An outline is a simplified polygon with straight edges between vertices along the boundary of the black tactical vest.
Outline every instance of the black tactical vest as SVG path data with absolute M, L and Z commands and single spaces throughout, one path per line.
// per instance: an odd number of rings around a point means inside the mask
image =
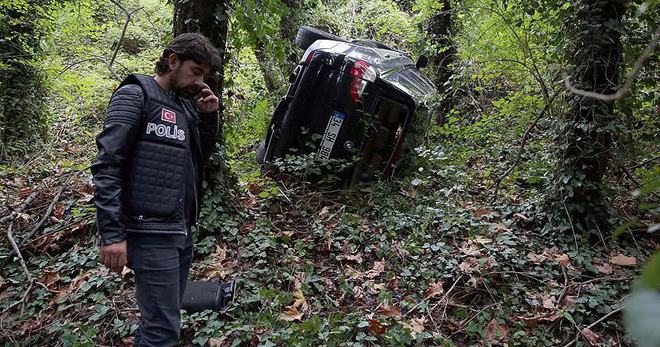
M 185 171 L 190 167 L 192 158 L 190 149 L 191 129 L 196 131 L 196 127 L 191 126 L 189 116 L 183 108 L 187 106 L 188 101 L 182 101 L 183 107 L 177 103 L 174 95 L 162 89 L 152 77 L 134 74 L 129 76 L 119 85 L 134 84 L 140 85 L 144 93 L 142 129 L 134 147 L 131 161 L 122 193 L 123 213 L 127 232 L 185 233 L 184 193 L 185 179 L 196 179 L 184 176 L 191 174 Z

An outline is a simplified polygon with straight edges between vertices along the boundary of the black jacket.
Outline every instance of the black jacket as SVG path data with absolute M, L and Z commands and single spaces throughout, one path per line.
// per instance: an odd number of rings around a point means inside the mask
M 163 90 L 152 77 L 140 75 L 129 75 L 111 97 L 102 132 L 97 137 L 98 155 L 91 168 L 95 189 L 94 201 L 97 208 L 97 223 L 103 245 L 124 241 L 127 232 L 170 234 L 186 234 L 189 228 L 196 221 L 201 200 L 202 167 L 214 148 L 218 125 L 218 113 L 198 113 L 190 102 L 171 92 Z

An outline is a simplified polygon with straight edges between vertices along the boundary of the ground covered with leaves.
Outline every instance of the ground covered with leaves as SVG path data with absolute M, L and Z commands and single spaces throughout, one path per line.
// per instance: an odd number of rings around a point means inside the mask
M 283 176 L 276 180 L 266 177 L 239 185 L 223 202 L 208 193 L 196 245 L 192 280 L 237 278 L 241 287 L 237 299 L 225 314 L 209 311 L 183 316 L 184 345 L 331 345 L 561 345 L 577 340 L 578 344 L 630 345 L 619 312 L 638 271 L 658 244 L 643 233 L 627 232 L 615 239 L 608 233 L 590 242 L 586 237 L 544 231 L 545 218 L 538 192 L 528 189 L 523 197 L 508 190 L 492 203 L 492 192 L 474 175 L 484 168 L 474 162 L 470 171 L 451 160 L 451 153 L 437 148 L 419 152 L 423 160 L 401 180 L 382 182 L 345 191 L 325 191 Z M 22 171 L 3 166 L 3 216 L 19 209 L 22 202 L 37 193 L 36 198 L 13 218 L 12 228 L 35 285 L 30 286 L 17 258 L 4 256 L 0 291 L 2 306 L 0 333 L 5 344 L 83 346 L 92 345 L 129 345 L 139 317 L 133 297 L 133 277 L 129 270 L 118 276 L 99 266 L 89 176 L 85 170 L 41 169 L 27 165 Z M 46 214 L 44 229 L 27 239 L 30 229 Z M 5 238 L 3 253 L 12 250 Z M 83 158 L 72 161 L 84 167 Z

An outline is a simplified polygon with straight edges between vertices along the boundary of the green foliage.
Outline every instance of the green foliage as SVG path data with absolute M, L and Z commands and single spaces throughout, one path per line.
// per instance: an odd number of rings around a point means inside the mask
M 50 29 L 48 11 L 50 1 L 39 1 L 31 2 L 19 0 L 3 1 L 0 6 L 0 159 L 30 152 L 32 142 L 40 139 L 45 135 L 48 124 L 48 116 L 46 112 L 44 101 L 45 92 L 44 73 L 40 63 L 42 58 L 41 39 Z

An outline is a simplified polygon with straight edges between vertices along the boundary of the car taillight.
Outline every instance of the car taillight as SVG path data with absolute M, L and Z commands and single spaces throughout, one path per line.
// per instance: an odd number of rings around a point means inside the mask
M 307 55 L 308 56 L 304 58 L 304 62 L 306 63 L 310 63 L 313 58 L 314 58 L 316 51 L 312 51 Z
M 362 94 L 367 85 L 368 82 L 374 82 L 376 78 L 376 72 L 374 68 L 368 63 L 364 61 L 356 61 L 350 69 L 349 74 L 355 77 L 351 82 L 349 94 L 352 100 L 356 105 L 360 103 Z

